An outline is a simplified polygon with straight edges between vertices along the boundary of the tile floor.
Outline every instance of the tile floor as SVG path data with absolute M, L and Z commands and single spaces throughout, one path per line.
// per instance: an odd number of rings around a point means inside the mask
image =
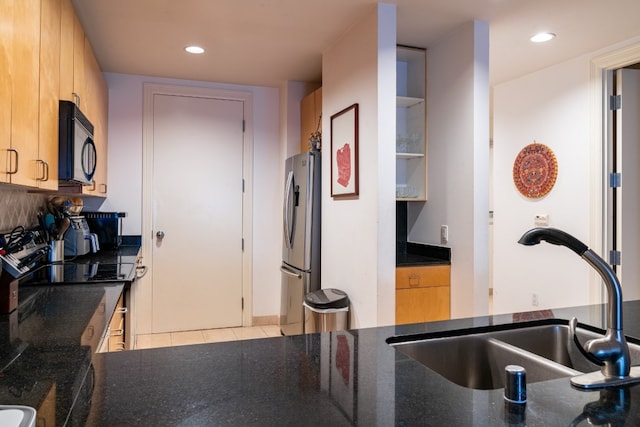
M 231 328 L 220 329 L 202 330 L 153 334 L 145 334 L 137 335 L 136 340 L 135 349 L 141 349 L 196 344 L 230 341 L 273 337 L 281 335 L 279 326 L 275 325 Z

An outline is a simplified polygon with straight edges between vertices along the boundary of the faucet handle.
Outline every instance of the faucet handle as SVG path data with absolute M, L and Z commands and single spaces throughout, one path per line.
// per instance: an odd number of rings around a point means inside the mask
M 586 351 L 584 346 L 580 342 L 578 338 L 576 333 L 577 321 L 577 317 L 572 317 L 569 323 L 569 332 L 573 340 L 581 354 L 591 362 L 599 366 L 604 366 L 604 362 L 592 354 Z

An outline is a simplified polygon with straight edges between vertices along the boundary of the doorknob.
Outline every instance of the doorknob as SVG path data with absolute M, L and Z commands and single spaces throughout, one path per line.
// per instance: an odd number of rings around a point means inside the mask
M 159 231 L 156 233 L 156 237 L 161 240 L 163 239 L 165 235 L 163 231 Z

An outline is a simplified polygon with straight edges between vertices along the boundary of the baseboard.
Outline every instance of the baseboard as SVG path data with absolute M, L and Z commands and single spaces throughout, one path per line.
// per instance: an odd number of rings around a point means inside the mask
M 252 326 L 262 326 L 275 325 L 279 325 L 279 317 L 278 315 L 274 315 L 272 316 L 254 316 L 252 319 Z

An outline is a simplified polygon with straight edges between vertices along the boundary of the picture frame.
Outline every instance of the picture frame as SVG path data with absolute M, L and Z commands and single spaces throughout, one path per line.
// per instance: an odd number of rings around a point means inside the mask
M 331 197 L 336 198 L 353 198 L 359 196 L 358 149 L 358 135 L 359 131 L 358 110 L 358 104 L 356 103 L 348 107 L 331 116 L 331 133 L 330 156 L 331 165 L 330 169 L 331 181 Z

